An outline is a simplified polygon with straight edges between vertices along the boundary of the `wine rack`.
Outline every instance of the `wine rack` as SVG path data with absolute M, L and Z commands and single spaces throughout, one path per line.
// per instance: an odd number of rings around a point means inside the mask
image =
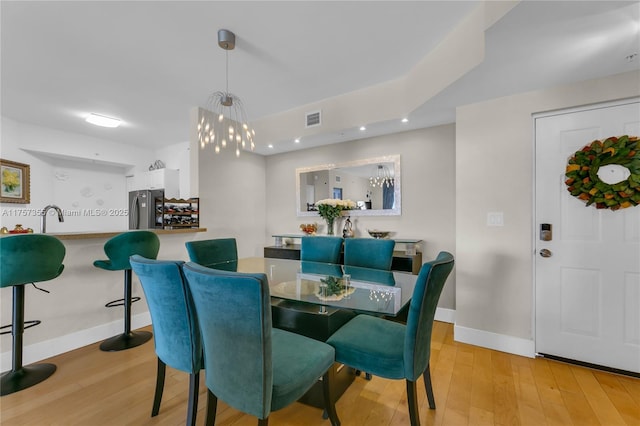
M 177 199 L 173 198 L 169 199 L 165 199 L 160 202 L 156 201 L 156 222 L 161 222 L 164 229 L 199 228 L 199 218 L 200 214 L 199 207 L 199 198 L 181 199 Z

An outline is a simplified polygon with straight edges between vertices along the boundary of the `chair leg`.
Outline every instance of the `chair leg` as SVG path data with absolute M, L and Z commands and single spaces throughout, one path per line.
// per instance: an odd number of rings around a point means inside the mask
M 157 360 L 157 372 L 156 385 L 153 405 L 152 410 L 151 417 L 155 417 L 159 412 L 160 407 L 163 394 L 164 383 L 165 381 L 166 364 L 158 357 Z
M 409 409 L 410 422 L 411 426 L 420 426 L 419 414 L 418 407 L 416 387 L 416 382 L 414 381 L 406 380 L 407 394 L 408 403 Z
M 365 378 L 366 380 L 370 380 L 372 379 L 372 375 L 369 373 L 365 372 Z M 361 374 L 361 370 L 355 370 L 355 374 L 356 376 L 360 376 Z
M 340 421 L 337 414 L 335 407 L 335 401 L 331 386 L 334 381 L 335 377 L 335 369 L 333 365 L 332 365 L 323 376 L 322 383 L 323 381 L 323 393 L 325 405 L 325 409 L 331 422 L 332 426 L 340 426 Z
M 1 376 L 0 387 L 0 395 L 4 396 L 30 387 L 43 381 L 52 375 L 56 370 L 56 366 L 52 364 L 37 364 L 24 367 L 23 364 L 24 305 L 25 291 L 25 285 L 15 285 L 13 289 L 12 339 L 12 369 Z
M 258 419 L 258 426 L 268 426 L 268 417 L 264 419 Z
M 217 407 L 217 397 L 209 390 L 207 390 L 207 413 L 205 423 L 206 426 L 214 426 L 216 417 Z
M 196 418 L 198 406 L 198 402 L 199 380 L 200 376 L 199 371 L 191 374 L 190 373 L 189 390 L 188 409 L 187 413 L 187 417 L 186 426 L 195 426 L 196 422 Z
M 124 270 L 124 333 L 108 339 L 101 343 L 100 349 L 104 351 L 117 351 L 129 349 L 143 344 L 151 339 L 152 333 L 145 331 L 131 332 L 131 315 L 132 293 L 132 269 Z
M 423 374 L 424 382 L 427 396 L 430 409 L 436 409 L 435 400 L 432 387 L 432 383 L 430 373 L 430 367 L 428 364 Z

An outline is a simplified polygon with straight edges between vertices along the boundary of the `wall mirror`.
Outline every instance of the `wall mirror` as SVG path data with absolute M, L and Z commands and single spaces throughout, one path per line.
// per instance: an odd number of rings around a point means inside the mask
M 297 216 L 318 216 L 315 206 L 315 202 L 322 199 L 331 198 L 349 199 L 357 203 L 357 209 L 349 211 L 352 216 L 364 216 L 401 215 L 401 182 L 400 154 L 341 163 L 321 165 L 296 169 L 296 188 Z

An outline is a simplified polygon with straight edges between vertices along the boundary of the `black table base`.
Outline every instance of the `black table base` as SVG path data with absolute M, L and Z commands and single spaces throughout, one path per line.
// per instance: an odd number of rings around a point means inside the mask
M 306 336 L 324 342 L 337 330 L 356 315 L 351 311 L 329 307 L 325 307 L 324 312 L 321 312 L 321 306 L 272 298 L 272 322 L 274 327 Z M 334 371 L 332 383 L 332 393 L 337 401 L 353 381 L 355 377 L 355 370 L 342 364 L 335 363 L 332 367 Z M 325 407 L 321 379 L 298 401 L 321 409 Z

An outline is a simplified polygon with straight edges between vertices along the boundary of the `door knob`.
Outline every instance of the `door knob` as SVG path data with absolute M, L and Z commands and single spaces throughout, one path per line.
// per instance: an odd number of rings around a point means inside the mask
M 552 252 L 550 250 L 546 249 L 541 249 L 540 251 L 540 255 L 545 258 L 550 257 L 552 256 Z

